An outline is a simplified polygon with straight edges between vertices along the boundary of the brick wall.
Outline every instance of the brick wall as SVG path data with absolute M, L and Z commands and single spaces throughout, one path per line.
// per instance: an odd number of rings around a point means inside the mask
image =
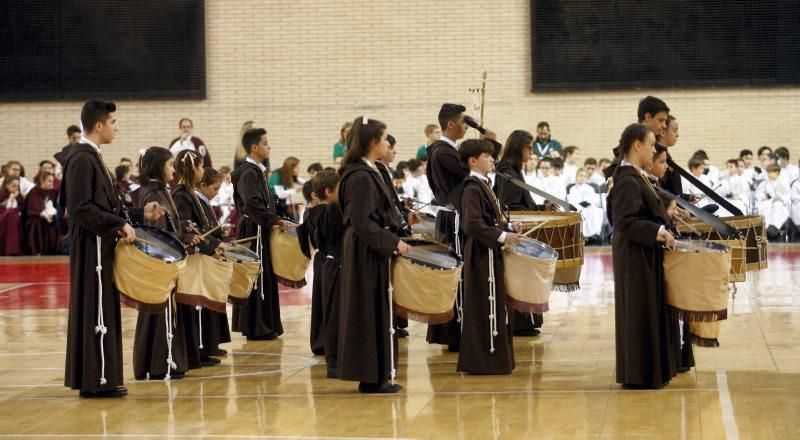
M 423 126 L 434 121 L 441 102 L 471 103 L 467 89 L 480 85 L 480 73 L 487 69 L 486 125 L 503 137 L 518 127 L 533 130 L 540 119 L 550 121 L 555 139 L 582 147 L 583 156 L 607 157 L 625 125 L 634 120 L 638 99 L 651 93 L 664 98 L 680 121 L 681 135 L 675 157 L 683 163 L 695 148 L 705 148 L 720 167 L 741 148 L 762 145 L 786 145 L 800 157 L 800 125 L 794 120 L 800 112 L 800 89 L 725 89 L 531 94 L 529 0 L 468 0 L 457 3 L 415 0 L 397 1 L 312 1 L 308 0 L 236 1 L 206 0 L 208 98 L 203 101 L 154 101 L 118 102 L 119 136 L 105 153 L 110 165 L 148 145 L 164 145 L 177 134 L 177 120 L 186 115 L 195 121 L 195 133 L 208 143 L 216 167 L 231 163 L 241 123 L 251 118 L 270 132 L 274 165 L 290 154 L 301 158 L 301 168 L 313 161 L 331 164 L 331 146 L 337 141 L 340 124 L 364 113 L 387 122 L 390 132 L 398 139 L 399 158 L 409 158 L 424 140 Z M 28 167 L 53 154 L 66 141 L 65 127 L 78 122 L 81 102 L 0 104 L 0 162 L 18 158 Z

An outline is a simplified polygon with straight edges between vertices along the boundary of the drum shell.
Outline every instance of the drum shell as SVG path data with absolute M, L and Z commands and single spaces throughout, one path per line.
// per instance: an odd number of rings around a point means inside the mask
M 453 269 L 436 269 L 420 265 L 402 256 L 393 259 L 391 276 L 393 301 L 395 308 L 395 313 L 402 317 L 423 323 L 438 324 L 445 323 L 451 319 L 462 269 L 461 265 Z
M 506 249 L 503 253 L 504 274 L 505 286 L 509 305 L 516 310 L 527 313 L 543 313 L 549 311 L 549 299 L 556 270 L 557 259 L 543 259 L 517 253 Z
M 720 334 L 722 321 L 708 322 L 693 322 L 689 321 L 689 330 L 692 343 L 699 346 L 706 347 L 718 347 L 719 343 L 718 338 Z
M 305 275 L 311 261 L 303 254 L 297 237 L 291 234 L 286 233 L 278 228 L 273 228 L 270 232 L 269 238 L 270 254 L 275 257 L 271 259 L 273 272 L 280 283 L 293 288 L 299 288 L 305 285 Z
M 246 303 L 254 288 L 260 272 L 260 262 L 239 262 L 237 261 L 232 263 L 232 274 L 229 287 L 228 301 L 232 303 L 239 304 Z
M 123 303 L 142 312 L 155 313 L 163 313 L 170 294 L 175 287 L 180 273 L 185 264 L 185 260 L 170 263 L 148 255 L 134 246 L 121 241 L 116 245 L 113 267 L 113 278 L 115 286 L 120 293 Z
M 204 307 L 219 312 L 225 312 L 228 294 L 233 273 L 233 262 L 223 259 L 201 254 L 192 254 L 187 257 L 186 263 L 180 272 L 177 285 L 176 300 L 180 303 Z
M 580 288 L 579 282 L 584 253 L 584 240 L 581 227 L 582 221 L 580 213 L 572 212 L 525 211 L 512 211 L 509 216 L 512 222 L 521 222 L 522 226 L 521 232 L 526 232 L 546 220 L 547 223 L 531 233 L 529 237 L 542 242 L 554 249 L 559 255 L 556 265 L 556 271 L 553 283 L 553 290 L 566 291 L 573 291 Z
M 754 215 L 742 216 L 721 217 L 720 219 L 741 233 L 744 237 L 746 243 L 745 272 L 760 270 L 768 267 L 768 255 L 767 250 L 768 242 L 766 236 L 764 220 L 762 216 Z M 676 224 L 677 231 L 682 234 L 689 234 L 695 231 L 699 232 L 702 238 L 712 240 L 726 240 L 730 237 L 724 237 L 704 223 L 697 219 L 692 219 L 686 222 L 689 226 L 682 224 Z
M 664 254 L 664 275 L 666 295 L 666 302 L 670 311 L 674 315 L 690 321 L 715 321 L 727 318 L 727 307 L 729 296 L 728 285 L 730 281 L 731 261 L 731 252 L 681 252 L 673 250 L 666 250 Z

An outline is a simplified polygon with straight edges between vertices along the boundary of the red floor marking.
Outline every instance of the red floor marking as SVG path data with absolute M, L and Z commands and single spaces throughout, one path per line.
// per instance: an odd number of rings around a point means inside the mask
M 11 260 L 0 260 L 0 283 L 19 283 L 24 285 L 0 292 L 0 310 L 37 309 L 61 309 L 68 308 L 69 298 L 69 266 L 66 258 L 63 263 L 53 262 L 46 263 L 28 262 L 15 262 Z M 769 250 L 769 272 L 776 273 L 792 270 L 792 266 L 800 263 L 800 248 L 793 246 L 772 246 Z M 612 256 L 610 252 L 587 252 L 584 256 L 585 263 L 582 272 L 582 279 L 586 282 L 595 281 L 596 278 L 602 279 L 605 273 L 612 270 Z M 310 275 L 305 287 L 298 289 L 289 289 L 279 284 L 280 303 L 285 306 L 310 305 L 312 282 Z
M 63 263 L 17 263 L 5 261 L 0 262 L 0 283 L 17 283 L 40 282 L 69 282 L 69 265 L 66 261 Z

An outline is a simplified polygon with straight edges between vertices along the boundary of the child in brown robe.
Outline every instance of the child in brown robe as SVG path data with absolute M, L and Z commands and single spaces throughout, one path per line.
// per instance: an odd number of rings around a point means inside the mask
M 523 236 L 506 230 L 508 225 L 504 222 L 498 201 L 491 187 L 491 182 L 487 176 L 494 164 L 492 144 L 484 140 L 469 140 L 462 143 L 459 150 L 460 159 L 470 170 L 470 174 L 456 191 L 460 192 L 456 208 L 462 217 L 460 225 L 465 237 L 463 252 L 463 288 L 464 292 L 463 309 L 463 325 L 457 371 L 475 374 L 510 374 L 515 367 L 513 348 L 513 316 L 506 300 L 502 248 L 504 244 L 511 245 L 519 243 Z

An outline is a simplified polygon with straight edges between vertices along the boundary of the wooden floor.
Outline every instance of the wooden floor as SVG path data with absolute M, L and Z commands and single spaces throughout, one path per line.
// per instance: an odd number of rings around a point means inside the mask
M 517 368 L 513 375 L 492 377 L 465 376 L 455 372 L 456 356 L 424 342 L 425 326 L 411 323 L 411 337 L 401 342 L 399 381 L 405 388 L 399 395 L 366 396 L 355 393 L 355 383 L 326 379 L 324 360 L 309 353 L 309 290 L 282 292 L 285 335 L 277 341 L 248 342 L 236 333 L 221 366 L 192 371 L 183 381 L 134 381 L 130 364 L 135 311 L 123 309 L 126 374 L 130 396 L 116 400 L 83 400 L 63 386 L 68 274 L 65 258 L 0 259 L 0 434 L 16 438 L 54 435 L 62 437 L 267 437 L 541 438 L 631 437 L 656 438 L 797 438 L 800 427 L 800 267 L 800 247 L 771 245 L 768 269 L 748 275 L 748 281 L 739 285 L 734 314 L 723 324 L 720 348 L 694 348 L 698 367 L 674 379 L 665 389 L 657 391 L 627 391 L 615 384 L 613 288 L 609 249 L 589 250 L 579 293 L 554 293 L 540 338 L 515 338 Z

